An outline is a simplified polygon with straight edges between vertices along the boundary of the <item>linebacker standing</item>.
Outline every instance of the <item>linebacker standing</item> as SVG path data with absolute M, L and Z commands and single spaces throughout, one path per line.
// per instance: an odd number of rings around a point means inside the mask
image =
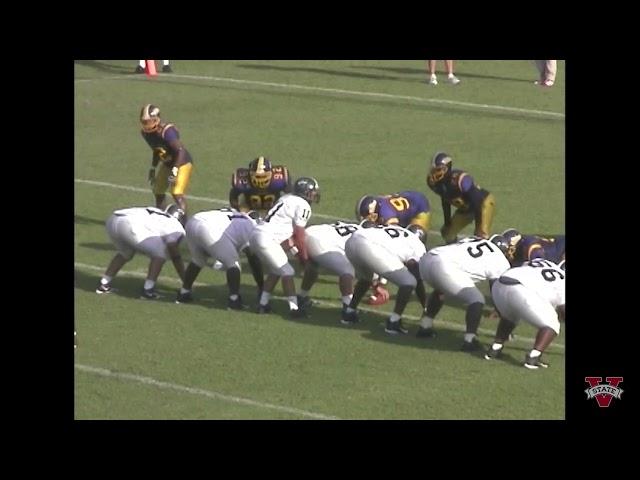
M 185 195 L 193 168 L 193 162 L 190 154 L 180 140 L 179 132 L 174 124 L 161 122 L 160 115 L 160 109 L 156 106 L 148 104 L 141 109 L 140 120 L 142 127 L 141 133 L 143 137 L 153 151 L 152 164 L 148 174 L 148 180 L 153 189 L 157 207 L 161 208 L 165 199 L 165 192 L 170 187 L 170 192 L 178 206 L 186 213 L 187 209 Z

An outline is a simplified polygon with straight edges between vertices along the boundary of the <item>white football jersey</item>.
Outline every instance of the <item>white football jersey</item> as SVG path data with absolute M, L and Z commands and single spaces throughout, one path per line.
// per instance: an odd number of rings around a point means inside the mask
M 382 246 L 392 254 L 396 255 L 399 260 L 403 263 L 413 260 L 418 261 L 426 252 L 425 246 L 416 234 L 402 227 L 394 225 L 366 228 L 362 228 L 352 234 L 352 238 L 360 237 L 364 238 L 368 242 Z
M 213 210 L 200 212 L 191 217 L 205 223 L 208 231 L 208 239 L 211 241 L 216 241 L 223 236 L 227 236 L 239 251 L 247 245 L 251 234 L 256 226 L 256 221 L 244 213 L 236 210 L 227 209 L 225 210 Z
M 346 241 L 350 238 L 353 233 L 361 229 L 360 225 L 338 221 L 332 224 L 325 224 L 313 225 L 306 228 L 306 235 L 315 239 L 321 246 L 323 251 L 336 251 L 344 254 L 345 246 Z
M 291 237 L 293 233 L 293 226 L 305 227 L 311 216 L 311 208 L 308 202 L 304 198 L 291 194 L 284 194 L 267 213 L 262 222 L 257 225 L 256 229 L 271 236 L 276 241 L 279 243 Z
M 555 307 L 565 304 L 565 272 L 556 264 L 548 260 L 536 259 L 527 262 L 521 266 L 510 269 L 501 275 L 504 277 L 517 280 L 528 289 L 534 291 L 541 297 L 548 301 Z
M 430 250 L 430 254 L 442 257 L 446 262 L 450 262 L 457 265 L 459 269 L 470 275 L 474 282 L 487 279 L 492 280 L 496 279 L 512 266 L 497 246 L 485 239 L 471 237 L 460 240 L 458 243 L 438 247 Z
M 169 237 L 173 240 L 177 234 L 185 235 L 185 231 L 181 223 L 175 218 L 156 207 L 133 207 L 114 211 L 114 215 L 121 217 L 127 217 L 134 237 L 139 242 L 151 237 Z

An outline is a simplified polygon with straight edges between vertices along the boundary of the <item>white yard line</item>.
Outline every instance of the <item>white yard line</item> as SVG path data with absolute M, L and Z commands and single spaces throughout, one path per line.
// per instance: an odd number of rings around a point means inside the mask
M 310 418 L 324 420 L 339 420 L 338 417 L 321 414 L 295 408 L 277 405 L 245 398 L 228 395 L 213 391 L 185 386 L 162 381 L 149 377 L 129 373 L 110 371 L 112 370 L 79 364 L 75 364 L 75 368 L 81 371 L 105 377 L 114 378 L 121 380 L 125 380 L 153 386 L 161 389 L 172 390 L 193 395 L 202 396 L 216 400 L 284 412 Z
M 75 182 L 78 183 L 104 187 L 130 191 L 151 194 L 151 190 L 148 188 L 143 188 L 98 181 L 82 179 L 74 179 Z M 187 195 L 187 199 L 197 200 L 210 203 L 214 203 L 222 205 L 228 205 L 229 201 L 227 200 L 205 197 Z M 337 220 L 348 221 L 353 221 L 353 219 L 348 219 L 340 218 L 335 216 L 319 214 L 314 212 L 311 216 L 335 221 Z M 433 234 L 440 235 L 439 232 L 430 230 L 428 233 Z
M 263 81 L 201 75 L 173 74 L 166 74 L 162 73 L 156 78 L 161 79 L 165 77 L 170 78 L 209 81 L 277 88 L 288 90 L 308 91 L 336 95 L 343 95 L 347 96 L 406 101 L 419 103 L 447 105 L 490 111 L 513 113 L 561 119 L 566 118 L 564 113 L 499 105 L 475 103 L 454 100 L 430 98 L 365 91 L 349 90 L 287 83 L 269 82 Z M 74 81 L 77 83 L 83 83 L 95 81 L 128 79 L 135 81 L 147 81 L 146 75 L 130 74 L 106 77 L 100 77 L 93 79 L 80 79 Z
M 74 262 L 74 266 L 80 268 L 100 272 L 104 272 L 106 266 L 99 266 L 78 262 Z M 146 272 L 142 271 L 134 271 L 120 270 L 119 275 L 141 278 L 146 278 Z M 461 331 L 465 330 L 462 325 L 444 320 L 436 319 L 436 325 L 443 325 Z M 361 306 L 357 309 L 383 316 L 390 316 L 392 312 Z M 340 308 L 341 304 L 337 302 L 330 302 L 318 300 L 312 300 L 317 304 L 331 307 Z M 535 338 L 517 336 L 512 342 L 529 343 L 535 342 Z M 164 282 L 170 282 L 179 285 L 181 284 L 180 279 L 164 276 L 158 278 Z M 481 328 L 478 331 L 487 335 L 494 335 L 495 331 Z M 553 343 L 549 346 L 564 350 L 565 345 L 560 343 Z M 420 317 L 404 314 L 402 317 L 413 320 L 420 320 Z M 194 282 L 194 286 L 207 286 L 208 284 L 198 282 Z M 274 296 L 272 298 L 284 300 L 284 297 Z

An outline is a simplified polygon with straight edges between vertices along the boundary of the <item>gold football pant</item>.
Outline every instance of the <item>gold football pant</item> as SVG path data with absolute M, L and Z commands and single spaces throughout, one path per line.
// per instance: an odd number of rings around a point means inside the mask
M 481 208 L 481 217 L 474 231 L 474 235 L 483 238 L 489 238 L 495 211 L 495 199 L 493 194 L 489 193 L 482 203 Z M 457 234 L 466 226 L 473 222 L 476 215 L 472 212 L 461 212 L 457 210 L 452 217 L 450 225 L 442 228 L 441 233 L 446 243 L 452 243 L 456 241 Z
M 173 175 L 175 179 L 171 184 L 170 194 L 174 196 L 179 195 L 184 195 L 188 186 L 194 164 L 190 162 L 178 167 L 169 168 L 163 163 L 157 168 L 155 182 L 153 189 L 153 193 L 156 195 L 160 195 L 165 194 L 170 185 L 169 177 Z M 175 169 L 178 172 L 171 172 Z

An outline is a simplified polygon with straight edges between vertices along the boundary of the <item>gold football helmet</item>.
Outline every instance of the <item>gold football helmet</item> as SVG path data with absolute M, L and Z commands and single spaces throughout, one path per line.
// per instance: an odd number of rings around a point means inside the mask
M 140 115 L 140 122 L 142 126 L 142 130 L 145 132 L 150 133 L 156 130 L 160 123 L 160 110 L 158 107 L 151 104 L 146 104 L 142 109 Z
M 266 188 L 269 186 L 272 176 L 272 167 L 271 163 L 267 158 L 260 156 L 252 161 L 249 165 L 250 179 L 251 183 L 255 188 L 262 189 Z

